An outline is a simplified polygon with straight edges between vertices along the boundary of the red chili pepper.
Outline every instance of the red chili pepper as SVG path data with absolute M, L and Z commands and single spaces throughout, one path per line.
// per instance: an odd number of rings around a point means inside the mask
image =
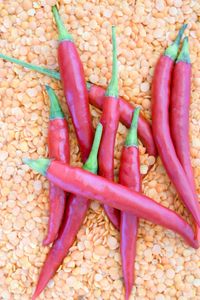
M 70 248 L 73 243 L 78 232 L 85 218 L 88 209 L 90 204 L 90 200 L 81 196 L 71 194 L 67 201 L 66 208 L 61 228 L 57 239 L 52 246 L 47 256 L 39 277 L 37 286 L 32 299 L 36 299 L 46 286 L 49 280 L 53 277 L 63 260 L 66 256 Z M 96 131 L 92 148 L 91 152 L 88 159 L 82 168 L 96 174 L 98 169 L 98 165 L 97 156 L 102 133 L 102 125 L 98 124 Z
M 171 133 L 176 153 L 181 164 L 184 170 L 194 194 L 196 194 L 194 176 L 190 160 L 189 121 L 190 92 L 191 88 L 191 65 L 190 61 L 188 41 L 188 37 L 184 37 L 182 49 L 179 55 L 174 68 L 173 74 L 172 89 L 170 103 L 170 125 Z
M 85 170 L 67 165 L 61 162 L 53 160 L 41 158 L 36 160 L 27 159 L 23 159 L 23 162 L 30 166 L 31 168 L 45 176 L 49 180 L 64 190 L 89 199 L 94 199 L 102 203 L 123 211 L 126 211 L 135 214 L 138 218 L 142 218 L 172 230 L 182 236 L 192 247 L 197 248 L 198 244 L 194 237 L 193 231 L 190 225 L 186 222 L 175 212 L 165 207 L 148 197 L 121 185 L 110 181 L 100 176 L 91 173 Z
M 128 300 L 130 296 L 132 289 L 134 281 L 134 268 L 136 252 L 136 246 L 138 227 L 138 218 L 134 215 L 130 213 L 126 212 L 121 212 L 120 235 L 120 246 L 122 263 L 122 267 L 125 286 L 125 299 Z M 132 123 L 123 148 L 122 153 L 119 174 L 119 183 L 137 192 L 141 192 L 141 186 L 140 165 L 138 145 L 137 134 L 138 121 L 139 113 L 139 108 L 136 108 L 133 117 Z
M 138 128 L 138 134 L 140 139 L 146 148 L 149 155 L 157 156 L 157 152 L 153 137 L 152 130 L 150 123 L 140 114 Z M 38 72 L 44 74 L 57 80 L 60 80 L 60 73 L 56 72 L 57 71 L 52 70 L 25 62 L 5 55 L 0 53 L 0 58 L 14 63 L 20 65 L 24 67 Z M 89 103 L 100 109 L 104 108 L 103 107 L 103 103 L 105 92 L 105 88 L 95 85 L 91 83 L 87 82 L 87 86 L 89 99 Z M 131 122 L 134 109 L 134 103 L 133 105 L 129 103 L 125 100 L 119 96 L 120 112 L 120 120 L 126 127 L 130 127 Z
M 50 119 L 48 131 L 48 143 L 49 157 L 54 158 L 61 161 L 65 163 L 69 163 L 70 161 L 69 141 L 68 126 L 67 121 L 61 108 L 58 101 L 57 97 L 52 89 L 47 85 L 46 88 L 50 101 Z M 51 243 L 56 239 L 62 220 L 65 208 L 67 194 L 65 192 L 50 182 L 49 190 L 50 210 L 49 216 L 48 231 L 47 236 L 44 240 L 42 244 L 47 245 Z
M 177 56 L 179 46 L 182 35 L 184 30 L 186 26 L 184 25 L 179 32 L 178 37 L 172 45 L 168 47 L 164 54 L 160 58 L 156 66 L 153 80 L 152 91 L 152 126 L 154 137 L 157 147 L 160 156 L 167 172 L 170 178 L 182 200 L 186 206 L 193 216 L 198 225 L 200 225 L 200 207 L 196 197 L 194 197 L 192 190 L 186 176 L 183 168 L 177 157 L 170 133 L 169 120 L 170 91 L 172 80 L 172 73 L 174 66 L 174 62 Z
M 92 144 L 93 137 L 93 133 L 91 117 L 89 109 L 89 103 L 84 74 L 83 66 L 80 60 L 78 52 L 74 43 L 71 35 L 66 30 L 55 5 L 52 9 L 59 33 L 58 60 L 59 68 L 65 96 L 75 129 L 80 148 L 81 153 L 83 161 L 85 162 L 90 152 L 90 148 Z
M 104 95 L 102 116 L 100 121 L 103 127 L 103 132 L 100 146 L 98 160 L 99 158 L 99 174 L 104 177 L 111 181 L 114 181 L 114 149 L 116 136 L 119 123 L 119 112 L 118 89 L 117 53 L 116 34 L 116 30 L 114 26 L 112 26 L 112 33 L 113 55 L 112 78 Z M 120 212 L 112 207 L 104 205 L 104 209 L 108 217 L 114 226 L 119 230 L 120 228 Z
M 157 152 L 153 137 L 152 130 L 150 123 L 149 123 L 141 114 L 139 118 L 138 129 L 138 134 L 141 141 L 146 148 L 148 153 L 153 156 L 157 157 Z M 100 109 L 104 108 L 103 107 L 104 100 L 105 90 L 104 88 L 94 84 L 87 82 L 87 86 L 90 104 L 91 104 Z M 120 116 L 120 120 L 128 129 L 130 126 L 134 111 L 134 104 L 131 104 L 122 98 L 120 96 L 118 99 L 119 103 Z

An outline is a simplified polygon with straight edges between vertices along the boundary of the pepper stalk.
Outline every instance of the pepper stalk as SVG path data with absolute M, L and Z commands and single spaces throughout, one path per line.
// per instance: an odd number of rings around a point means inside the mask
M 181 40 L 185 30 L 187 28 L 187 24 L 184 24 L 180 29 L 176 38 L 174 42 L 165 50 L 164 55 L 169 57 L 173 60 L 175 60 L 177 56 Z
M 182 62 L 180 61 L 185 62 L 190 64 L 191 63 L 189 49 L 189 44 L 188 37 L 186 36 L 183 41 L 183 43 L 182 48 L 176 61 L 176 63 L 180 62 Z
M 108 96 L 118 98 L 118 71 L 117 54 L 117 50 L 116 33 L 116 27 L 114 26 L 112 26 L 112 48 L 113 46 L 112 54 L 113 58 L 112 59 L 112 77 L 105 94 L 105 96 Z
M 133 146 L 138 147 L 138 138 L 137 134 L 138 124 L 139 115 L 140 111 L 140 107 L 136 107 L 134 111 L 132 120 L 131 125 L 126 138 L 125 145 L 126 147 L 130 147 Z
M 73 41 L 72 35 L 67 31 L 67 29 L 65 27 L 63 22 L 61 18 L 57 8 L 55 4 L 52 8 L 52 12 L 58 29 L 59 35 L 59 41 L 63 41 L 65 40 L 74 42 Z
M 54 91 L 50 86 L 46 85 L 46 90 L 49 97 L 50 103 L 50 120 L 57 119 L 64 119 L 64 114 L 60 105 L 57 97 Z

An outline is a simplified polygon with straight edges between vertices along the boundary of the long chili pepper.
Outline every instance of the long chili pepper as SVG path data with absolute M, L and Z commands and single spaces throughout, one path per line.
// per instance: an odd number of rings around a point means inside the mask
M 75 239 L 76 235 L 79 230 L 84 219 L 90 204 L 90 200 L 81 196 L 71 194 L 67 201 L 66 208 L 61 228 L 59 232 L 58 237 L 55 241 L 50 250 L 40 273 L 36 289 L 33 296 L 32 300 L 37 298 L 46 286 L 49 280 L 53 277 L 63 260 L 66 256 Z M 98 124 L 96 131 L 92 148 L 88 159 L 82 168 L 96 174 L 98 169 L 98 165 L 97 156 L 102 133 L 102 125 Z
M 157 152 L 153 137 L 152 130 L 150 123 L 140 114 L 138 126 L 138 134 L 140 139 L 146 148 L 149 155 L 157 156 Z M 3 60 L 9 61 L 27 68 L 49 76 L 55 79 L 60 80 L 60 73 L 56 72 L 57 71 L 52 70 L 25 62 L 8 56 L 0 53 L 0 58 L 5 59 Z M 100 109 L 102 109 L 105 92 L 104 88 L 91 83 L 87 82 L 87 87 L 89 100 L 90 104 L 91 104 Z M 123 99 L 124 98 L 119 97 L 120 111 L 120 120 L 126 127 L 130 126 L 134 109 L 134 106 Z
M 61 78 L 66 99 L 69 110 L 72 117 L 72 121 L 74 125 L 83 161 L 85 162 L 88 157 L 93 138 L 93 133 L 91 117 L 89 109 L 89 104 L 88 95 L 85 82 L 83 66 L 80 59 L 78 52 L 74 43 L 71 35 L 67 32 L 58 12 L 56 6 L 53 6 L 52 11 L 58 28 L 59 34 L 58 60 L 60 71 Z
M 99 174 L 109 180 L 114 181 L 114 149 L 116 136 L 119 123 L 119 118 L 120 114 L 119 110 L 118 91 L 118 76 L 117 55 L 116 30 L 114 26 L 112 26 L 112 36 L 113 54 L 112 73 L 112 77 L 104 96 L 103 105 L 102 115 L 100 121 L 103 127 L 103 132 L 99 152 L 98 158 L 99 162 Z M 104 209 L 108 217 L 114 226 L 118 229 L 120 228 L 120 212 L 114 208 L 104 205 Z
M 196 194 L 194 176 L 191 164 L 190 157 L 189 124 L 189 111 L 190 101 L 191 79 L 191 67 L 188 41 L 188 37 L 185 37 L 183 41 L 183 45 L 180 53 L 176 61 L 175 66 L 173 72 L 172 89 L 170 103 L 170 127 L 172 138 L 177 155 L 180 162 L 184 170 L 194 194 Z
M 134 281 L 134 268 L 136 252 L 136 246 L 138 227 L 138 218 L 134 215 L 128 212 L 121 212 L 120 233 L 120 245 L 122 264 L 123 275 L 125 287 L 125 299 L 128 300 L 130 296 L 132 289 Z M 125 146 L 123 147 L 121 159 L 120 163 L 119 178 L 119 183 L 137 192 L 141 192 L 141 186 L 140 165 L 138 145 L 137 134 L 138 121 L 139 113 L 139 108 L 136 108 L 133 117 L 132 123 L 125 142 Z
M 172 230 L 182 236 L 192 247 L 197 248 L 199 243 L 195 240 L 194 233 L 190 225 L 186 222 L 175 212 L 165 207 L 148 197 L 119 184 L 110 181 L 100 176 L 91 173 L 85 170 L 75 167 L 70 166 L 58 161 L 43 158 L 35 160 L 27 159 L 28 158 L 22 160 L 33 169 L 43 175 L 49 180 L 64 190 L 89 199 L 94 199 L 117 209 L 135 214 L 138 218 L 142 218 Z
M 69 137 L 67 121 L 61 108 L 58 101 L 57 97 L 54 92 L 53 89 L 46 85 L 46 89 L 50 100 L 50 120 L 48 130 L 48 143 L 49 157 L 54 158 L 61 161 L 65 163 L 69 163 L 70 159 L 69 142 Z M 48 232 L 46 237 L 43 242 L 44 245 L 47 245 L 53 242 L 57 236 L 62 220 L 65 208 L 67 194 L 62 190 L 56 186 L 52 183 L 50 183 L 49 190 L 50 209 L 48 227 Z
M 188 181 L 183 168 L 177 157 L 170 133 L 169 120 L 170 91 L 172 80 L 172 73 L 174 66 L 174 62 L 177 56 L 179 46 L 182 35 L 184 30 L 186 26 L 184 25 L 180 30 L 176 40 L 172 45 L 167 48 L 164 54 L 160 58 L 156 66 L 153 79 L 152 90 L 152 126 L 154 137 L 158 151 L 166 170 L 180 197 L 186 206 L 193 216 L 198 225 L 200 225 L 200 207 L 198 202 L 192 191 L 192 189 Z

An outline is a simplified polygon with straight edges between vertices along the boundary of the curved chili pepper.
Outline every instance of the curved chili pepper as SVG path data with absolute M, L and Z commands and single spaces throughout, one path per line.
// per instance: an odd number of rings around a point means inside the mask
M 172 89 L 170 103 L 170 126 L 172 138 L 177 155 L 180 162 L 184 170 L 194 194 L 196 194 L 194 176 L 192 168 L 190 159 L 190 155 L 189 124 L 189 109 L 190 101 L 191 79 L 191 67 L 188 44 L 188 37 L 184 37 L 182 49 L 176 61 L 175 66 L 173 72 Z
M 74 43 L 71 35 L 66 30 L 55 5 L 52 10 L 58 29 L 59 33 L 58 60 L 60 71 L 61 78 L 66 99 L 69 110 L 72 117 L 72 121 L 75 128 L 76 133 L 79 144 L 82 157 L 83 161 L 85 162 L 90 152 L 90 148 L 92 144 L 93 137 L 93 133 L 91 117 L 89 109 L 89 104 L 88 95 L 85 82 L 83 66 L 80 59 L 78 52 Z
M 126 211 L 132 213 L 139 218 L 142 218 L 172 230 L 182 236 L 192 247 L 197 248 L 198 244 L 195 239 L 193 231 L 190 225 L 186 222 L 175 212 L 165 207 L 148 197 L 119 184 L 110 181 L 100 176 L 91 173 L 85 170 L 75 167 L 70 166 L 58 161 L 43 158 L 35 160 L 27 159 L 28 158 L 22 160 L 33 169 L 43 175 L 49 180 L 64 190 L 89 199 L 94 199 L 102 203 L 113 207 L 122 211 Z
M 130 296 L 132 289 L 134 281 L 134 268 L 136 252 L 136 246 L 138 227 L 138 218 L 134 215 L 130 213 L 126 212 L 121 212 L 120 235 L 120 246 L 122 263 L 122 267 L 125 286 L 125 299 L 128 300 Z M 139 108 L 136 108 L 133 117 L 132 123 L 128 134 L 126 139 L 125 146 L 123 147 L 120 165 L 119 176 L 119 183 L 137 192 L 141 192 L 141 186 L 140 165 L 138 145 L 137 134 L 138 121 L 139 113 Z
M 59 232 L 57 240 L 53 244 L 47 256 L 39 277 L 36 289 L 32 298 L 32 300 L 36 299 L 46 286 L 49 280 L 53 277 L 63 260 L 66 256 L 75 239 L 76 236 L 85 218 L 88 209 L 90 204 L 90 200 L 81 196 L 71 194 L 67 202 L 63 220 L 61 228 Z M 97 156 L 102 133 L 102 125 L 98 124 L 96 131 L 92 148 L 88 159 L 82 168 L 95 174 L 96 174 L 98 169 L 98 165 Z
M 174 66 L 174 62 L 177 56 L 179 44 L 180 44 L 181 37 L 186 26 L 183 26 L 179 32 L 178 37 L 172 45 L 168 47 L 164 54 L 160 58 L 156 66 L 153 79 L 152 90 L 152 126 L 154 137 L 157 147 L 158 151 L 166 170 L 180 197 L 189 211 L 190 211 L 198 225 L 200 225 L 200 207 L 196 197 L 194 197 L 192 190 L 185 174 L 184 170 L 179 161 L 177 157 L 170 133 L 169 120 L 170 91 L 172 80 L 172 73 Z
M 117 53 L 116 34 L 116 30 L 114 26 L 112 26 L 112 36 L 113 52 L 113 56 L 112 77 L 105 94 L 104 93 L 103 108 L 102 115 L 100 121 L 103 127 L 103 132 L 99 152 L 98 158 L 99 162 L 99 174 L 104 177 L 111 181 L 114 181 L 114 149 L 116 136 L 119 123 L 119 112 L 118 89 L 118 80 Z M 120 212 L 114 208 L 104 205 L 104 210 L 106 214 L 114 226 L 119 230 L 120 226 Z
M 48 130 L 48 143 L 49 157 L 54 158 L 61 161 L 68 164 L 70 160 L 69 141 L 68 124 L 63 112 L 59 104 L 57 97 L 54 92 L 53 89 L 46 85 L 46 89 L 50 100 L 50 120 Z M 49 191 L 50 209 L 48 227 L 48 231 L 47 236 L 44 240 L 42 244 L 47 245 L 51 243 L 56 239 L 62 220 L 65 208 L 67 194 L 62 190 L 50 182 Z
M 146 148 L 149 155 L 157 156 L 157 152 L 154 140 L 150 123 L 140 114 L 138 128 L 138 133 L 139 137 L 143 144 Z M 60 80 L 60 73 L 56 72 L 57 71 L 52 70 L 25 62 L 5 55 L 0 53 L 0 58 L 5 59 L 3 60 L 9 61 L 22 66 L 31 70 L 33 70 L 46 75 L 55 79 Z M 100 109 L 104 108 L 103 107 L 103 103 L 105 92 L 104 88 L 91 83 L 87 81 L 87 87 L 89 100 L 90 104 L 91 104 Z M 125 126 L 129 128 L 131 123 L 132 118 L 134 109 L 134 103 L 133 105 L 129 103 L 125 100 L 119 96 L 120 114 L 120 120 Z

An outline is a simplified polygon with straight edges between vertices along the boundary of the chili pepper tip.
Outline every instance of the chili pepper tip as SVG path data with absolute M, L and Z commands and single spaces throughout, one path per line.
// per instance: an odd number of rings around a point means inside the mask
M 178 52 L 180 43 L 185 30 L 187 28 L 187 24 L 183 24 L 179 31 L 177 36 L 174 42 L 165 50 L 164 55 L 169 57 L 173 60 L 175 60 L 177 57 Z
M 24 164 L 26 164 L 35 171 L 43 175 L 44 176 L 46 176 L 46 173 L 49 166 L 51 162 L 51 160 L 49 159 L 42 158 L 34 160 L 32 159 L 27 158 L 23 158 L 22 160 Z
M 136 107 L 133 113 L 132 123 L 131 124 L 128 134 L 126 138 L 125 145 L 127 147 L 133 146 L 138 147 L 138 138 L 137 134 L 138 124 L 140 109 L 140 107 Z
M 61 18 L 57 8 L 55 4 L 52 8 L 52 12 L 58 29 L 59 35 L 59 41 L 61 41 L 65 40 L 73 42 L 73 39 L 71 34 L 69 33 L 68 32 L 64 25 L 64 24 Z
M 191 63 L 190 58 L 189 48 L 189 44 L 188 37 L 186 36 L 183 41 L 183 43 L 182 48 L 176 61 L 176 63 L 180 62 L 180 61 L 188 63 Z
M 116 33 L 116 27 L 114 26 L 112 26 L 112 44 L 113 48 L 112 53 L 113 57 L 112 66 L 112 77 L 105 94 L 107 96 L 111 96 L 117 98 L 118 98 L 118 69 L 117 54 L 117 50 Z
M 98 123 L 95 134 L 91 151 L 88 158 L 83 167 L 83 169 L 87 170 L 95 174 L 97 174 L 98 168 L 98 160 L 97 155 L 98 157 L 98 152 L 102 135 L 103 127 L 101 123 Z
M 59 119 L 64 119 L 64 117 L 65 117 L 61 107 L 59 103 L 58 98 L 55 93 L 53 89 L 50 86 L 46 85 L 45 84 L 46 89 L 50 102 L 50 120 Z

